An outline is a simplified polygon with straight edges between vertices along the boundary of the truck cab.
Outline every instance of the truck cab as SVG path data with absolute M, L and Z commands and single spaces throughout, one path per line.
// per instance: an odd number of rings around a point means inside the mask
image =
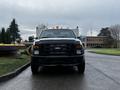
M 85 65 L 84 50 L 83 46 L 80 40 L 76 38 L 76 37 L 73 31 L 69 29 L 49 29 L 42 31 L 40 35 L 38 40 L 34 41 L 34 43 L 32 47 L 31 64 L 31 70 L 33 74 L 39 73 L 38 72 L 38 68 L 41 66 L 55 66 L 59 65 L 64 66 L 77 66 L 79 74 L 80 73 L 84 73 L 85 69 Z

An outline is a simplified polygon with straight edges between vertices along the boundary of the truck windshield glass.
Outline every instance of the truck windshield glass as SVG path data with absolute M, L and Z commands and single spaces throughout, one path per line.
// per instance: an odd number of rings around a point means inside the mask
M 61 30 L 54 29 L 56 30 L 52 29 L 48 29 L 50 30 L 45 30 L 41 32 L 40 37 L 41 38 L 76 38 L 76 37 L 73 31 L 72 30 L 64 29 L 66 30 L 61 29 L 63 30 L 59 29 Z

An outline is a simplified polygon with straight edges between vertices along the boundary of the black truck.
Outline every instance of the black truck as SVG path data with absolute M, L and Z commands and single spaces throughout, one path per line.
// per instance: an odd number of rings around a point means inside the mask
M 85 65 L 84 50 L 83 46 L 80 40 L 76 37 L 74 32 L 72 30 L 68 29 L 49 29 L 42 31 L 38 40 L 34 41 L 34 43 L 32 47 L 31 64 L 31 70 L 33 74 L 39 73 L 38 72 L 39 66 L 55 66 L 59 65 L 64 66 L 77 66 L 79 74 L 80 73 L 84 73 L 85 69 Z

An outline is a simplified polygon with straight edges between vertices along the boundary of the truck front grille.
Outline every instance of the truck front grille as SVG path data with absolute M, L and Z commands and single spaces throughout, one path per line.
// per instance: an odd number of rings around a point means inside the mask
M 74 55 L 75 54 L 74 45 L 72 44 L 46 44 L 41 46 L 43 47 L 40 49 L 40 55 L 46 56 L 53 55 Z

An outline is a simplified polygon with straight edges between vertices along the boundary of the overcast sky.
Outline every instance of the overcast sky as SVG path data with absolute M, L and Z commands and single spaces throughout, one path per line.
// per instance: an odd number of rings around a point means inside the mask
M 79 26 L 82 35 L 90 35 L 90 30 L 92 30 L 94 35 L 103 27 L 110 26 L 116 24 L 120 24 L 120 0 L 0 0 L 0 28 L 3 27 L 7 28 L 9 25 L 12 19 L 15 18 L 18 24 L 23 37 L 25 38 L 30 35 L 34 35 L 35 33 L 35 27 L 40 24 L 42 23 L 47 24 L 50 26 L 55 25 L 63 25 L 67 27 L 74 28 L 76 28 L 76 26 Z

